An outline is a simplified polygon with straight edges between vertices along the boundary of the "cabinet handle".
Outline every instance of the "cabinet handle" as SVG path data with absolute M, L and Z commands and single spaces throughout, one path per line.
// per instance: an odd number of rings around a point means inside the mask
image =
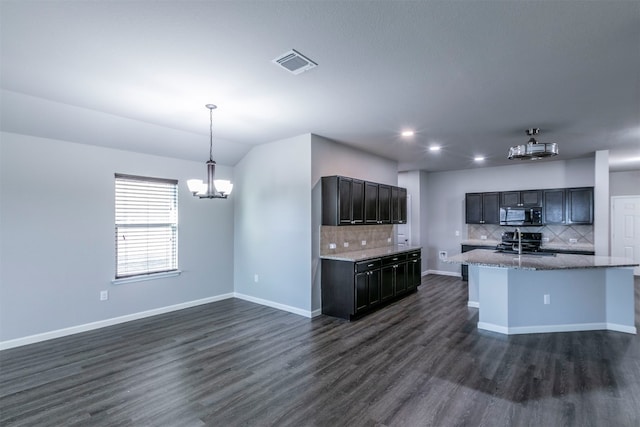
M 372 267 L 376 264 L 370 264 L 366 267 Z

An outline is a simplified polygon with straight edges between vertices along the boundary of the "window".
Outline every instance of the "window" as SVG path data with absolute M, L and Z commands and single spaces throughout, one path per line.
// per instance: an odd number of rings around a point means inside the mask
M 177 180 L 143 177 L 115 174 L 115 227 L 116 249 L 116 279 L 128 278 L 166 272 L 177 272 L 177 227 L 178 223 L 177 206 Z

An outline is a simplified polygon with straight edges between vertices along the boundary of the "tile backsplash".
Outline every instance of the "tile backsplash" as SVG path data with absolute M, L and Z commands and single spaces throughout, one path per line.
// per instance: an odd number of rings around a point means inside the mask
M 394 225 L 362 225 L 358 226 L 320 226 L 320 254 L 324 255 L 337 254 L 351 251 L 388 246 L 395 243 L 394 229 Z M 332 250 L 329 245 L 336 245 Z M 367 245 L 361 245 L 364 240 Z
M 548 238 L 548 241 L 543 240 L 543 245 L 571 245 L 575 244 L 582 245 L 593 245 L 593 225 L 548 225 L 539 227 L 523 227 L 521 230 L 531 232 L 542 232 L 543 239 Z M 468 239 L 473 240 L 480 240 L 484 236 L 489 240 L 495 240 L 500 241 L 502 232 L 507 231 L 513 231 L 516 227 L 487 224 L 469 224 L 467 227 Z

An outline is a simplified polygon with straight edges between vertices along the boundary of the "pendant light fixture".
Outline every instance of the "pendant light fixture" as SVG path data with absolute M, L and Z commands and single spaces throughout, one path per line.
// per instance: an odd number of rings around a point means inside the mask
M 555 143 L 540 143 L 533 137 L 539 133 L 539 128 L 531 128 L 526 130 L 526 134 L 530 137 L 529 141 L 525 144 L 510 147 L 508 155 L 508 159 L 526 159 L 535 160 L 557 155 L 558 153 L 558 145 Z
M 212 157 L 212 111 L 218 107 L 212 104 L 208 104 L 204 106 L 209 109 L 210 117 L 210 144 L 209 159 L 206 163 L 207 167 L 207 181 L 206 183 L 198 179 L 191 179 L 187 181 L 188 187 L 195 197 L 212 199 L 215 198 L 227 198 L 232 191 L 234 185 L 228 180 L 215 180 L 215 167 L 216 163 Z

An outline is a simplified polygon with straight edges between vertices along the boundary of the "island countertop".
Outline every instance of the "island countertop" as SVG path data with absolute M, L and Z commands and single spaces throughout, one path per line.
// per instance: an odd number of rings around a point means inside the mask
M 638 266 L 639 264 L 628 258 L 587 255 L 557 254 L 550 256 L 526 254 L 520 255 L 508 253 L 499 253 L 494 250 L 480 249 L 476 249 L 471 251 L 448 257 L 444 262 L 479 266 L 535 270 L 551 270 L 597 268 L 630 267 Z
M 341 261 L 358 262 L 370 259 L 393 255 L 413 251 L 420 250 L 421 246 L 409 246 L 392 245 L 387 246 L 361 250 L 351 251 L 341 253 L 320 255 L 320 258 Z

